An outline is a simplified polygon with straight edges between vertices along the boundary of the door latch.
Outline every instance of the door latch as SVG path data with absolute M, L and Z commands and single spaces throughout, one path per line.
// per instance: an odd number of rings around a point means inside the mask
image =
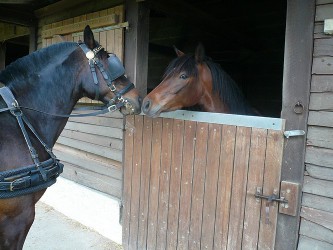
M 276 189 L 274 189 L 273 194 L 269 195 L 263 195 L 262 192 L 262 188 L 257 186 L 255 196 L 258 203 L 261 200 L 259 199 L 264 199 L 266 200 L 265 213 L 265 223 L 268 224 L 270 223 L 269 219 L 270 207 L 273 203 L 274 202 L 282 203 L 283 204 L 288 204 L 288 200 L 284 197 L 279 197 L 278 194 L 278 190 Z

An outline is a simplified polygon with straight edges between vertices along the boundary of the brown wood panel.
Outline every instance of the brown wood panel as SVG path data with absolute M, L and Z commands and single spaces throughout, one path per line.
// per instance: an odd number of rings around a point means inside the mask
M 222 129 L 222 125 L 214 124 L 209 124 L 209 132 L 207 146 L 207 151 L 205 187 L 205 191 L 203 205 L 202 233 L 201 234 L 201 249 L 213 249 L 214 235 L 212 232 L 214 232 L 215 221 L 216 211 L 218 179 L 218 175 L 220 163 L 219 154 L 220 156 Z
M 134 123 L 134 116 L 126 116 L 126 123 L 124 135 L 124 149 L 123 153 L 124 157 L 123 164 L 123 195 L 122 199 L 123 205 L 123 213 L 122 230 L 123 228 L 122 237 L 122 241 L 124 249 L 129 249 L 130 224 L 131 202 L 131 194 L 132 188 L 130 184 L 132 179 L 133 153 L 133 148 L 134 128 L 135 130 Z
M 195 150 L 194 152 L 196 141 L 196 123 L 189 121 L 185 121 L 184 136 L 183 161 L 182 168 L 181 185 L 181 189 L 179 209 L 179 217 L 178 240 L 177 249 L 188 249 L 189 233 L 190 224 L 191 220 L 191 201 L 192 187 L 193 169 Z
M 169 205 L 168 218 L 167 241 L 166 249 L 177 249 L 178 223 L 181 218 L 179 217 L 180 195 L 181 195 L 180 191 L 181 183 L 182 172 L 183 150 L 184 142 L 183 138 L 184 132 L 184 121 L 180 120 L 174 120 L 173 124 L 172 143 L 172 157 L 170 169 L 170 184 Z
M 140 202 L 140 190 L 141 164 L 142 166 L 141 159 L 142 146 L 143 138 L 142 140 L 143 122 L 143 116 L 135 116 L 134 120 L 135 128 L 133 150 L 132 165 L 133 163 L 131 186 L 132 184 L 131 201 L 130 224 L 130 232 L 129 245 L 129 249 L 137 249 L 138 227 L 139 227 L 138 222 Z
M 275 131 L 269 130 L 267 138 L 267 145 L 265 166 L 263 191 L 262 191 L 264 195 L 271 195 L 274 193 L 279 194 L 280 183 L 281 175 L 281 168 L 283 152 L 283 147 L 284 139 L 283 132 L 279 131 Z M 259 240 L 258 247 L 261 249 L 274 249 L 275 244 L 276 228 L 278 209 L 278 205 L 275 201 L 273 204 L 268 204 L 267 201 L 263 201 L 262 205 L 259 236 Z
M 234 165 L 234 171 L 232 181 L 232 194 L 230 204 L 228 240 L 228 249 L 241 249 L 243 228 L 245 201 L 247 180 L 247 176 L 249 155 L 250 142 L 251 136 L 251 128 L 237 127 L 236 136 L 235 154 Z
M 131 197 L 130 212 L 124 215 L 131 217 L 125 221 L 130 224 L 128 232 L 123 233 L 128 235 L 127 249 L 255 249 L 263 247 L 267 249 L 274 249 L 275 236 L 270 234 L 275 232 L 275 228 L 264 229 L 266 216 L 265 211 L 261 210 L 267 204 L 263 201 L 257 202 L 254 196 L 257 187 L 263 187 L 264 195 L 275 188 L 278 194 L 279 188 L 283 142 L 283 133 L 279 131 L 224 125 L 212 124 L 200 122 L 175 120 L 163 118 L 152 119 L 145 117 L 143 122 L 139 122 L 135 116 L 134 138 L 128 138 L 134 142 L 132 149 L 133 155 L 132 168 L 132 176 L 124 180 L 125 186 L 130 185 L 127 191 Z M 276 227 L 277 207 L 271 206 L 269 216 L 270 223 L 268 227 Z M 141 150 L 133 150 L 137 146 L 143 146 Z M 134 159 L 141 159 L 140 164 Z
M 159 178 L 160 178 L 159 183 L 159 200 L 158 213 L 157 244 L 157 249 L 165 249 L 166 246 L 167 228 L 169 201 L 169 192 L 170 170 L 171 161 L 172 153 L 171 155 L 172 149 L 172 135 L 173 119 L 163 119 L 162 141 L 161 152 L 162 152 L 161 157 L 161 162 Z
M 141 176 L 140 199 L 139 217 L 138 218 L 139 222 L 138 235 L 138 249 L 147 249 L 146 241 L 147 237 L 148 217 L 149 201 L 150 179 L 151 164 L 150 163 L 151 155 L 152 147 L 151 149 L 152 135 L 152 119 L 145 116 L 144 118 L 143 131 L 143 140 L 142 145 L 147 145 L 142 147 L 142 159 Z
M 201 123 L 197 122 L 196 134 L 195 157 L 194 161 L 193 174 L 192 192 L 191 213 L 190 231 L 189 240 L 189 249 L 200 249 L 201 237 L 203 204 L 205 180 L 205 172 L 207 157 L 207 150 L 208 128 L 208 123 Z
M 162 125 L 163 121 L 161 118 L 153 119 L 152 147 L 151 165 L 150 186 L 149 202 L 148 221 L 147 249 L 156 249 L 156 241 L 157 225 L 158 217 L 157 210 L 158 212 L 159 190 L 159 179 L 160 169 L 161 147 L 161 143 Z
M 257 249 L 258 245 L 258 238 L 259 224 L 261 213 L 261 205 L 262 201 L 258 200 L 254 197 L 257 187 L 263 187 L 263 178 L 265 166 L 266 146 L 267 130 L 263 129 L 252 128 L 250 156 L 249 163 L 248 177 L 247 190 L 245 211 L 244 222 L 244 229 L 242 243 L 242 249 Z
M 236 127 L 234 126 L 223 125 L 222 130 L 222 140 L 220 158 L 220 164 L 218 178 L 218 191 L 217 195 L 216 216 L 215 224 L 214 243 L 214 249 L 227 249 L 228 238 L 229 222 L 230 203 L 232 183 L 233 171 L 235 149 L 235 145 Z

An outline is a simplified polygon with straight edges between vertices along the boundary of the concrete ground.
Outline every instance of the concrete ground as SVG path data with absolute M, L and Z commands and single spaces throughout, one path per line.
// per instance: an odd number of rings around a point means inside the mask
M 68 250 L 84 250 L 88 249 L 101 250 L 118 250 L 122 249 L 121 245 L 117 244 L 104 236 L 78 222 L 71 219 L 42 202 L 38 202 L 36 208 L 36 218 L 27 237 L 23 250 Z
M 113 250 L 117 250 L 122 249 L 121 245 L 122 239 L 122 228 L 119 222 L 119 202 L 110 196 L 60 177 L 58 177 L 56 183 L 48 189 L 41 199 L 36 205 L 36 217 L 34 222 L 28 235 L 23 250 L 81 250 L 92 249 L 100 250 L 104 249 Z

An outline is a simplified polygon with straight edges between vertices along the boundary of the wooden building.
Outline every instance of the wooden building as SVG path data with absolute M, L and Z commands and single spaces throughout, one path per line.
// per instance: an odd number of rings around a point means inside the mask
M 96 1 L 76 0 L 44 1 L 22 0 L 18 1 L 0 1 L 0 69 L 16 58 L 42 47 L 62 41 L 79 41 L 83 25 L 89 24 L 94 31 L 95 36 L 106 49 L 117 54 L 124 62 L 127 75 L 136 85 L 143 96 L 158 84 L 165 68 L 174 55 L 173 44 L 186 53 L 192 52 L 199 41 L 206 47 L 206 54 L 218 62 L 239 84 L 249 101 L 267 118 L 265 122 L 280 123 L 280 128 L 258 127 L 238 123 L 244 118 L 234 117 L 235 123 L 208 123 L 168 117 L 151 120 L 143 116 L 128 117 L 125 122 L 117 113 L 94 118 L 70 119 L 55 148 L 56 155 L 65 163 L 64 177 L 106 193 L 124 202 L 123 228 L 124 234 L 124 247 L 130 249 L 160 248 L 181 249 L 188 247 L 226 249 L 333 249 L 333 237 L 333 119 L 332 115 L 333 103 L 333 35 L 324 33 L 324 23 L 333 18 L 333 0 L 252 1 L 148 0 L 140 1 L 128 0 Z M 265 200 L 257 201 L 254 196 L 257 187 L 263 188 L 263 195 L 270 195 L 275 192 L 282 197 L 282 191 L 290 193 L 288 197 L 293 210 L 275 202 L 269 209 L 269 224 L 264 223 L 267 218 Z M 213 158 L 214 154 L 226 155 L 235 149 L 235 159 L 225 159 L 233 163 L 228 169 L 214 161 L 205 166 L 200 164 Z M 201 154 L 177 155 L 182 158 L 167 158 L 190 146 L 200 149 Z M 191 162 L 192 169 L 184 167 L 178 172 L 172 167 L 178 161 Z M 224 213 L 218 200 L 222 197 L 230 202 L 228 213 Z M 274 180 L 269 186 L 253 184 L 259 175 L 262 180 Z M 286 138 L 282 133 L 295 130 L 306 135 Z M 251 137 L 265 141 L 265 148 L 251 144 Z M 218 149 L 205 147 L 205 140 L 222 146 Z M 186 201 L 190 199 L 203 201 L 188 208 Z M 191 176 L 193 188 L 187 189 L 186 176 Z M 230 184 L 235 193 L 223 186 L 221 182 Z M 231 144 L 226 144 L 218 138 L 229 138 Z M 274 174 L 264 168 L 260 170 L 259 166 L 270 166 Z M 228 131 L 234 134 L 234 140 L 225 135 Z M 258 155 L 265 154 L 252 163 L 254 155 Z M 229 218 L 222 223 L 217 223 L 224 216 Z M 146 138 L 150 144 L 140 147 Z M 198 130 L 188 130 L 189 124 Z M 217 137 L 211 138 L 212 131 L 216 132 Z M 215 192 L 210 184 L 215 182 L 216 188 Z M 173 178 L 180 173 L 183 179 Z M 200 169 L 205 178 L 200 180 Z M 192 144 L 194 139 L 202 143 Z M 229 178 L 230 171 L 236 174 Z

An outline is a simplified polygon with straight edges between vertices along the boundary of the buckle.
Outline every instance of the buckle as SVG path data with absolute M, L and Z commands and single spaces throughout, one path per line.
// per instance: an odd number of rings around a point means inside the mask
M 26 181 L 29 180 L 30 180 L 30 176 L 26 176 L 15 180 L 10 183 L 9 188 L 9 189 L 11 192 L 17 190 L 29 187 L 26 185 Z M 24 186 L 15 187 L 15 185 L 21 185 L 19 184 L 24 184 Z

